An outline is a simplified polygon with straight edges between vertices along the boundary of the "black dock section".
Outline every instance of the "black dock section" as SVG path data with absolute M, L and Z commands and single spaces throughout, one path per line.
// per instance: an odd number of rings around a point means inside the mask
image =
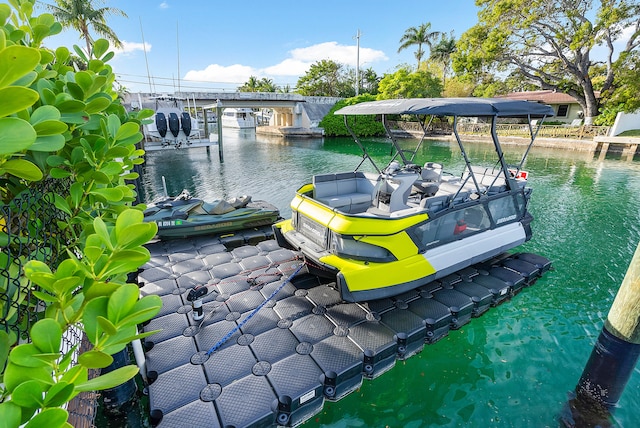
M 201 237 L 188 240 L 160 241 L 148 245 L 152 257 L 139 275 L 142 295 L 157 294 L 164 300 L 161 312 L 144 327 L 144 331 L 163 330 L 145 339 L 147 377 L 152 422 L 161 427 L 190 426 L 226 427 L 297 426 L 321 411 L 325 400 L 338 400 L 358 388 L 364 379 L 373 379 L 393 367 L 396 361 L 408 358 L 421 351 L 425 344 L 433 343 L 531 285 L 552 266 L 546 258 L 529 253 L 501 256 L 393 298 L 361 303 L 343 303 L 334 285 L 307 273 L 299 253 L 278 247 L 268 228 L 221 237 Z

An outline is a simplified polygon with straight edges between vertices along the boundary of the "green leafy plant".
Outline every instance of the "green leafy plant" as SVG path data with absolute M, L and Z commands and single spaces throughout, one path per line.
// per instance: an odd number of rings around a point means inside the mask
M 69 426 L 64 405 L 80 392 L 114 387 L 132 378 L 139 370 L 134 366 L 125 366 L 90 380 L 88 370 L 106 368 L 114 359 L 110 356 L 124 349 L 129 342 L 153 333 L 138 334 L 137 325 L 151 319 L 160 309 L 161 301 L 156 295 L 140 298 L 137 285 L 127 283 L 128 275 L 150 259 L 149 251 L 143 246 L 157 233 L 157 225 L 143 222 L 142 205 L 134 205 L 136 192 L 130 181 L 139 177 L 133 168 L 143 162 L 143 151 L 135 147 L 142 137 L 139 125 L 154 113 L 149 110 L 127 113 L 114 90 L 115 75 L 107 63 L 113 56 L 106 39 L 95 41 L 89 58 L 76 48 L 86 68 L 74 68 L 70 51 L 63 46 L 53 51 L 40 46 L 45 38 L 60 32 L 61 26 L 50 13 L 32 17 L 35 0 L 10 0 L 8 4 L 0 4 L 0 119 L 0 197 L 7 213 L 15 209 L 14 200 L 40 180 L 60 180 L 67 185 L 67 191 L 47 194 L 38 204 L 55 206 L 61 216 L 56 225 L 59 233 L 43 238 L 51 241 L 56 262 L 46 264 L 40 255 L 22 254 L 13 247 L 25 240 L 34 226 L 42 222 L 35 214 L 21 213 L 19 223 L 0 215 L 0 243 L 8 250 L 0 255 L 0 262 L 12 278 L 0 280 L 0 292 L 8 298 L 0 300 L 0 311 L 7 320 L 31 304 L 21 291 L 28 290 L 46 309 L 38 313 L 30 330 L 28 343 L 17 344 L 15 331 L 0 331 L 0 427 Z M 92 346 L 81 353 L 75 346 L 68 350 L 62 349 L 63 335 L 70 330 L 83 332 Z
M 343 107 L 369 101 L 374 101 L 376 97 L 369 94 L 363 94 L 358 96 L 338 101 L 325 117 L 322 120 L 319 125 L 324 129 L 325 135 L 330 136 L 349 136 L 350 134 L 345 126 L 343 116 L 334 114 L 334 112 Z M 373 116 L 357 117 L 357 120 L 351 120 L 349 125 L 355 131 L 357 135 L 362 137 L 371 136 L 381 136 L 385 135 L 384 128 L 380 120 Z

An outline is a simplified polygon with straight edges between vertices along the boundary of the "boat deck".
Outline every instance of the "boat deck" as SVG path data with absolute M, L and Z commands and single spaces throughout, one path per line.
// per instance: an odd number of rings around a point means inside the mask
M 278 247 L 269 227 L 218 237 L 212 236 L 152 243 L 148 246 L 152 256 L 139 275 L 142 295 L 157 294 L 164 300 L 161 312 L 144 327 L 145 331 L 163 329 L 145 340 L 148 387 L 152 423 L 162 427 L 186 426 L 233 427 L 297 426 L 322 410 L 325 400 L 336 401 L 357 389 L 364 379 L 372 379 L 393 368 L 396 361 L 408 358 L 460 327 L 534 283 L 551 265 L 547 259 L 530 253 L 502 256 L 461 271 L 394 298 L 360 303 L 344 303 L 331 284 L 305 272 L 299 253 Z M 193 316 L 201 310 L 189 300 L 197 286 L 207 285 L 207 294 L 202 297 L 203 320 L 195 321 Z

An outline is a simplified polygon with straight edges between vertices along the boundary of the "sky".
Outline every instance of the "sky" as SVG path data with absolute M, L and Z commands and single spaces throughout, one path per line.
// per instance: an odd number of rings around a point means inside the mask
M 430 22 L 432 30 L 454 35 L 457 39 L 476 23 L 478 10 L 473 0 L 449 0 L 445 2 L 430 0 L 403 0 L 398 3 L 388 0 L 323 0 L 319 1 L 283 0 L 260 2 L 252 0 L 105 0 L 102 5 L 123 10 L 128 17 L 108 16 L 107 21 L 124 45 L 110 62 L 119 82 L 131 92 L 152 92 L 161 93 L 235 90 L 252 76 L 271 79 L 277 86 L 294 88 L 299 77 L 305 74 L 313 63 L 326 59 L 333 60 L 355 69 L 358 62 L 361 70 L 371 68 L 380 76 L 393 72 L 401 64 L 417 65 L 413 47 L 397 52 L 406 29 Z M 75 30 L 67 30 L 46 40 L 47 47 L 86 45 Z

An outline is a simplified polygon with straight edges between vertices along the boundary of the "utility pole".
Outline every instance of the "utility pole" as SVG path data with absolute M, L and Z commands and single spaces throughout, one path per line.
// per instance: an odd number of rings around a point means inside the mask
M 361 34 L 359 28 L 355 37 L 357 41 L 357 46 L 356 63 L 355 94 L 357 97 L 359 94 L 359 88 L 360 84 L 359 75 L 359 58 L 360 40 Z

